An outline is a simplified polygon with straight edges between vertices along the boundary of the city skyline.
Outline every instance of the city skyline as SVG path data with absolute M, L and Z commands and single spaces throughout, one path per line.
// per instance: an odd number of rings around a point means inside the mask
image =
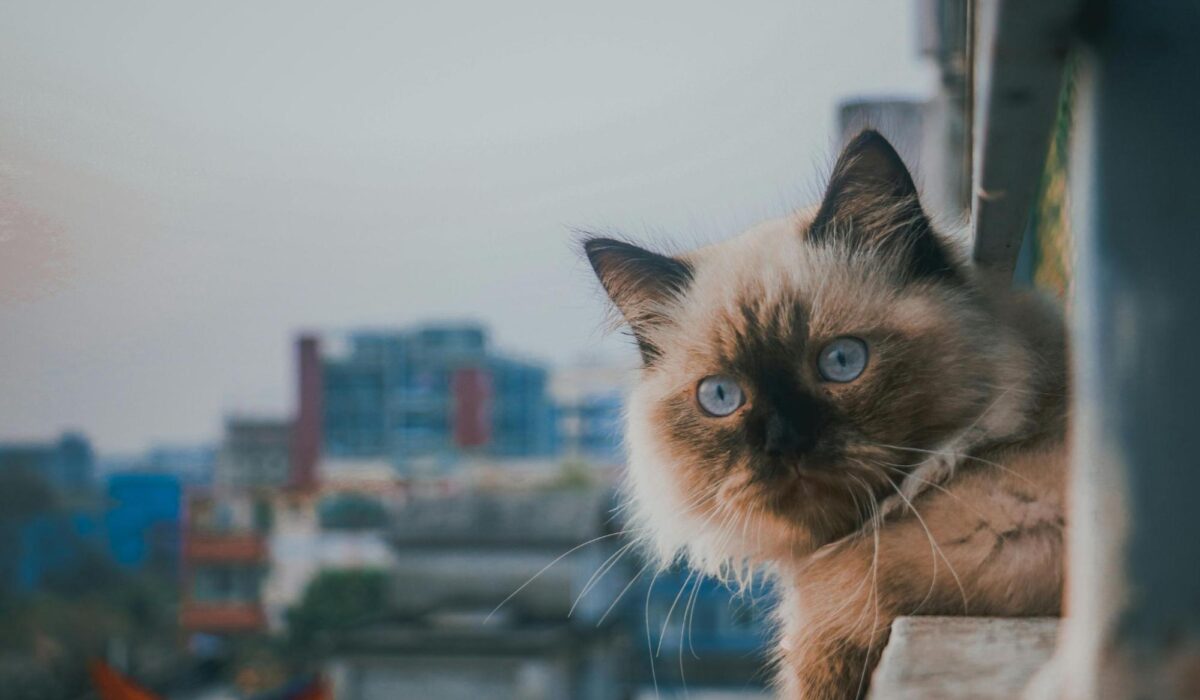
M 621 399 L 632 368 L 613 365 L 579 365 L 556 369 L 493 346 L 490 329 L 479 323 L 439 321 L 392 328 L 374 327 L 298 333 L 291 338 L 294 404 L 276 413 L 228 413 L 221 415 L 222 432 L 217 439 L 188 443 L 155 443 L 137 453 L 95 453 L 94 477 L 129 471 L 163 471 L 194 479 L 201 453 L 208 455 L 208 473 L 221 472 L 221 451 L 250 434 L 250 441 L 278 442 L 281 453 L 275 474 L 263 476 L 268 482 L 293 481 L 292 469 L 300 469 L 305 483 L 319 477 L 320 466 L 332 461 L 388 463 L 398 474 L 411 475 L 413 468 L 452 467 L 464 459 L 558 459 L 612 462 L 619 446 Z M 54 450 L 56 442 L 77 440 L 92 454 L 86 429 L 26 440 L 0 440 L 0 454 Z M 283 469 L 282 461 L 303 465 Z

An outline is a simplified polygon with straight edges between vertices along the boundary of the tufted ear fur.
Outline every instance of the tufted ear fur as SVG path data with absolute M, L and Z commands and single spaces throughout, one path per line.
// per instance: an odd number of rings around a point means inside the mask
M 838 158 L 817 214 L 809 228 L 808 237 L 812 242 L 841 241 L 854 250 L 872 251 L 899 256 L 912 279 L 938 278 L 948 280 L 960 279 L 960 274 L 951 256 L 939 239 L 921 206 L 915 184 L 900 156 L 883 136 L 873 130 L 865 130 L 849 143 Z
M 644 363 L 649 366 L 661 353 L 650 339 L 648 331 L 665 321 L 662 311 L 664 303 L 685 291 L 692 279 L 693 271 L 690 265 L 681 260 L 651 252 L 628 243 L 608 238 L 592 238 L 585 242 L 584 249 L 590 263 L 605 290 L 632 330 Z

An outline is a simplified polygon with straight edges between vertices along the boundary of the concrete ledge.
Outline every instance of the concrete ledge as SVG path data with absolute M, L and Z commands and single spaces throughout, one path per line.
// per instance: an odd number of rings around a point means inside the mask
M 1050 657 L 1054 649 L 1058 626 L 1058 618 L 972 618 L 930 617 L 899 617 L 893 625 L 889 643 L 873 676 L 869 698 L 873 700 L 934 700 L 938 699 L 1011 700 L 1018 697 L 1033 675 Z

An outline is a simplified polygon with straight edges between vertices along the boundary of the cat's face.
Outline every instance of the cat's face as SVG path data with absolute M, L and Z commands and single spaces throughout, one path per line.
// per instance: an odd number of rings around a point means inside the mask
M 836 167 L 826 197 L 819 210 L 760 227 L 732 240 L 671 258 L 608 239 L 589 240 L 586 251 L 601 281 L 633 331 L 644 361 L 641 381 L 631 397 L 628 436 L 632 493 L 638 523 L 651 529 L 664 555 L 686 551 L 696 565 L 712 568 L 727 560 L 774 558 L 810 550 L 861 527 L 875 500 L 885 497 L 926 453 L 978 420 L 994 398 L 1005 355 L 977 292 L 929 227 L 904 164 L 882 137 L 868 131 L 847 148 Z

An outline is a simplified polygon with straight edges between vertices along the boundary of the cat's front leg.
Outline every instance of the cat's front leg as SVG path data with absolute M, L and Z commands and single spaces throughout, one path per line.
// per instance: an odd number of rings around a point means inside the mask
M 778 684 L 781 697 L 790 699 L 851 700 L 864 697 L 874 668 L 886 643 L 895 614 L 879 578 L 879 569 L 874 546 L 866 546 L 875 538 L 856 538 L 817 557 L 790 577 L 791 585 L 784 588 L 778 611 L 781 634 L 778 650 Z
M 984 435 L 978 429 L 972 428 L 963 432 L 943 445 L 939 449 L 930 451 L 901 481 L 894 493 L 886 497 L 880 505 L 880 520 L 886 520 L 898 512 L 912 509 L 914 501 L 928 489 L 941 489 L 953 476 L 961 463 L 970 458 L 969 452 Z
M 814 634 L 801 634 L 785 642 L 781 650 L 778 682 L 780 697 L 792 700 L 856 700 L 865 697 L 870 677 L 886 639 L 886 634 L 864 645 L 859 638 L 847 638 L 818 631 Z

